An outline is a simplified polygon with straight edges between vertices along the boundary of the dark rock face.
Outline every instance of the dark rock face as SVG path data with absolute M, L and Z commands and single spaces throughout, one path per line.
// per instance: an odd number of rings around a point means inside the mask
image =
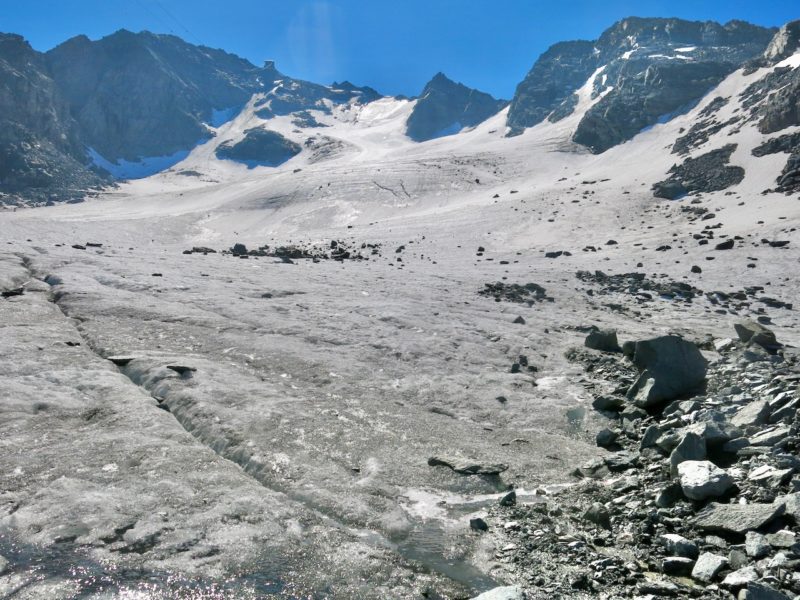
M 174 36 L 132 32 L 122 30 L 95 42 L 82 35 L 71 39 L 48 52 L 46 59 L 55 80 L 61 89 L 73 115 L 80 125 L 85 143 L 110 161 L 121 159 L 134 161 L 142 157 L 168 155 L 191 147 L 212 135 L 202 123 L 211 122 L 213 109 L 225 109 L 244 104 L 253 93 L 270 84 L 278 74 L 273 67 L 258 69 L 245 60 L 219 50 L 191 45 Z
M 215 152 L 218 158 L 243 162 L 250 167 L 261 166 L 276 166 L 290 159 L 301 151 L 301 147 L 277 132 L 261 128 L 253 128 L 245 132 L 245 137 L 240 141 L 236 143 L 227 142 L 220 145 Z
M 667 180 L 657 183 L 653 187 L 654 195 L 661 198 L 674 199 L 688 193 L 701 192 L 709 192 L 725 189 L 739 183 L 744 179 L 745 171 L 742 167 L 728 165 L 731 155 L 736 149 L 736 144 L 729 144 L 721 148 L 707 153 L 696 158 L 688 158 L 680 165 L 673 166 L 668 172 L 672 174 Z
M 80 198 L 87 188 L 103 183 L 105 179 L 101 174 L 91 171 L 78 137 L 77 129 L 40 54 L 36 53 L 20 36 L 0 34 L 0 193 L 9 195 L 1 200 L 13 204 L 19 203 L 21 197 L 36 201 L 47 201 L 53 198 Z
M 598 66 L 596 58 L 593 53 L 594 43 L 590 41 L 573 41 L 555 44 L 538 59 L 523 81 L 518 85 L 510 106 L 507 124 L 512 135 L 519 134 L 525 129 L 542 121 L 563 104 L 565 105 L 559 112 L 559 116 L 568 116 L 572 111 L 567 112 L 566 107 L 570 105 L 574 108 L 574 92 L 583 85 Z
M 456 133 L 465 127 L 475 126 L 501 110 L 508 103 L 503 100 L 498 100 L 487 94 L 452 81 L 439 72 L 425 87 L 412 112 L 407 121 L 407 136 L 416 141 L 424 141 Z
M 205 124 L 214 122 L 216 112 L 241 107 L 256 93 L 270 91 L 259 107 L 259 115 L 265 118 L 297 112 L 300 122 L 312 124 L 307 109 L 330 111 L 321 100 L 328 99 L 340 104 L 354 99 L 367 103 L 381 96 L 372 88 L 359 88 L 348 82 L 336 83 L 329 87 L 292 79 L 281 74 L 270 61 L 259 68 L 244 59 L 220 50 L 190 44 L 175 36 L 121 30 L 96 42 L 80 35 L 46 53 L 46 61 L 76 120 L 80 124 L 83 141 L 112 163 L 120 159 L 135 161 L 143 157 L 166 156 L 190 149 L 199 142 L 213 136 Z
M 631 138 L 643 129 L 688 109 L 714 86 L 743 63 L 762 53 L 775 31 L 735 21 L 723 25 L 711 22 L 692 22 L 675 19 L 628 18 L 615 24 L 595 42 L 572 42 L 554 46 L 540 58 L 518 88 L 510 107 L 508 123 L 512 135 L 547 118 L 555 120 L 568 114 L 574 91 L 585 83 L 594 72 L 601 68 L 593 82 L 593 99 L 605 94 L 582 118 L 573 139 L 597 154 Z

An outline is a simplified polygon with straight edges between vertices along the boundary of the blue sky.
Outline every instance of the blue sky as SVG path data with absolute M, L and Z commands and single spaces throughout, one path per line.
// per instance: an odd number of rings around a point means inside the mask
M 800 3 L 796 0 L 668 0 L 574 0 L 568 1 L 509 0 L 26 0 L 0 0 L 0 31 L 23 34 L 37 50 L 46 50 L 81 32 L 94 40 L 121 28 L 176 34 L 191 42 L 224 49 L 259 64 L 266 59 L 275 60 L 280 71 L 292 76 L 322 83 L 345 80 L 372 86 L 384 93 L 415 95 L 438 70 L 468 85 L 508 99 L 540 53 L 554 42 L 572 39 L 594 39 L 613 22 L 627 16 L 674 16 L 695 20 L 744 20 L 763 25 L 776 26 L 800 17 Z

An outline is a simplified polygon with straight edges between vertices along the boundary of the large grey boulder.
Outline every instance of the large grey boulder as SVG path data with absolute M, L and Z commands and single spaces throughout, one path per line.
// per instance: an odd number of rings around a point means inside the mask
M 704 460 L 707 455 L 706 444 L 704 438 L 693 432 L 687 432 L 675 448 L 670 455 L 670 468 L 672 477 L 677 477 L 679 473 L 678 469 L 679 465 L 685 461 L 697 461 Z
M 590 332 L 587 336 L 584 343 L 587 348 L 609 352 L 620 352 L 621 348 L 618 342 L 616 330 L 605 330 L 597 329 Z
M 701 554 L 696 562 L 691 574 L 693 578 L 706 583 L 710 583 L 723 568 L 728 564 L 728 560 L 724 557 L 712 553 L 706 552 Z
M 778 343 L 775 334 L 771 330 L 756 322 L 751 320 L 746 319 L 738 322 L 734 325 L 737 334 L 740 340 L 749 345 L 757 345 L 772 353 L 781 348 L 782 344 Z
M 696 345 L 677 336 L 663 336 L 657 338 L 636 342 L 634 350 L 633 362 L 642 373 L 627 392 L 627 397 L 640 407 L 650 408 L 685 395 L 696 389 L 705 381 L 707 362 Z
M 769 402 L 769 398 L 761 398 L 752 401 L 738 410 L 738 412 L 731 418 L 731 422 L 734 426 L 747 428 L 768 423 L 771 410 Z
M 696 559 L 699 553 L 697 545 L 693 542 L 682 536 L 677 534 L 664 534 L 660 536 L 659 540 L 667 553 L 672 556 L 677 556 L 692 559 Z
M 729 474 L 709 461 L 684 461 L 677 466 L 682 490 L 685 496 L 692 500 L 700 501 L 710 498 L 715 498 L 725 495 L 734 485 L 734 481 Z
M 739 596 L 739 600 L 790 600 L 789 596 L 788 596 L 766 584 L 761 582 L 751 582 L 747 584 L 747 588 Z
M 445 466 L 460 474 L 467 475 L 496 475 L 507 470 L 508 466 L 501 464 L 485 464 L 467 460 L 456 457 L 438 457 L 434 456 L 427 460 L 429 466 Z
M 782 501 L 771 504 L 721 504 L 712 502 L 697 514 L 695 518 L 695 526 L 701 530 L 726 532 L 743 535 L 747 532 L 759 529 L 783 514 L 785 510 L 785 505 Z

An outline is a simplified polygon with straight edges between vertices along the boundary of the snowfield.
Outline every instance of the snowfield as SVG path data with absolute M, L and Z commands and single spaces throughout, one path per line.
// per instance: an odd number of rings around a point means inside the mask
M 557 123 L 545 122 L 512 139 L 505 137 L 506 110 L 469 131 L 417 144 L 403 134 L 414 101 L 389 99 L 311 113 L 324 127 L 299 129 L 288 117 L 258 118 L 259 95 L 180 162 L 148 178 L 127 182 L 83 203 L 0 213 L 0 289 L 24 286 L 24 294 L 0 300 L 0 473 L 0 556 L 27 568 L 0 575 L 0 595 L 21 598 L 241 598 L 253 597 L 430 598 L 466 597 L 504 583 L 495 578 L 492 547 L 468 525 L 512 485 L 530 503 L 570 482 L 572 469 L 605 451 L 596 447 L 593 434 L 601 420 L 580 382 L 583 370 L 564 356 L 569 347 L 582 346 L 587 325 L 615 328 L 626 341 L 675 331 L 692 339 L 731 337 L 733 321 L 762 307 L 720 308 L 701 295 L 692 301 L 593 291 L 575 272 L 646 273 L 650 279 L 686 282 L 708 293 L 763 285 L 763 295 L 791 303 L 797 299 L 800 208 L 797 196 L 769 193 L 787 160 L 784 153 L 755 158 L 750 151 L 764 140 L 753 123 L 717 132 L 690 157 L 737 142 L 730 164 L 745 168 L 745 179 L 733 188 L 676 201 L 654 199 L 651 189 L 681 158 L 669 148 L 717 96 L 732 98 L 715 118 L 725 122 L 739 106 L 736 94 L 768 72 L 734 73 L 693 109 L 598 156 L 569 141 L 583 113 L 601 98 L 591 94 L 602 68 L 580 89 L 577 113 Z M 303 152 L 276 168 L 247 166 L 215 157 L 216 148 L 263 124 L 302 146 Z M 321 261 L 221 254 L 239 242 L 249 249 L 308 243 L 329 250 L 331 241 L 380 245 L 366 260 Z M 540 284 L 552 300 L 519 305 L 479 295 L 486 283 Z M 498 475 L 465 476 L 427 462 L 434 455 L 508 467 Z M 799 345 L 797 311 L 763 305 L 781 342 Z M 701 246 L 693 236 L 716 224 L 715 241 Z M 687 207 L 704 207 L 714 218 L 691 220 Z M 715 250 L 716 242 L 740 236 L 734 250 Z M 182 253 L 200 245 L 218 253 Z M 789 241 L 775 248 L 760 240 Z M 800 66 L 796 55 L 783 66 Z

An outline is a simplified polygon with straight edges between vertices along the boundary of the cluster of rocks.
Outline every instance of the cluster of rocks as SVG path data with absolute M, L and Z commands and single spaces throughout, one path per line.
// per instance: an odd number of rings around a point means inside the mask
M 647 278 L 646 273 L 634 272 L 610 275 L 598 270 L 593 272 L 580 270 L 575 275 L 581 281 L 600 286 L 598 294 L 619 293 L 626 293 L 635 297 L 640 303 L 650 301 L 657 297 L 682 300 L 689 302 L 694 298 L 703 295 L 702 291 L 687 283 L 667 280 L 657 281 Z M 589 288 L 587 295 L 594 295 L 595 291 Z
M 731 156 L 737 148 L 737 144 L 729 144 L 721 148 L 711 151 L 696 158 L 688 158 L 680 165 L 673 166 L 669 171 L 671 177 L 653 185 L 653 192 L 656 197 L 668 199 L 676 199 L 691 193 L 716 191 L 725 189 L 738 184 L 744 179 L 745 173 L 744 168 L 729 165 Z
M 635 272 L 610 275 L 598 270 L 593 272 L 585 271 L 577 271 L 576 276 L 581 282 L 599 285 L 599 290 L 590 289 L 586 290 L 587 295 L 607 295 L 613 293 L 631 294 L 640 304 L 646 303 L 658 298 L 691 302 L 695 299 L 704 297 L 714 307 L 716 312 L 723 314 L 737 314 L 741 311 L 748 309 L 759 314 L 758 320 L 767 323 L 771 320 L 766 316 L 764 307 L 792 310 L 793 304 L 770 296 L 762 295 L 767 289 L 763 286 L 747 286 L 740 290 L 723 291 L 715 290 L 706 292 L 685 282 L 672 281 L 661 275 L 662 281 L 656 281 L 639 272 Z M 716 249 L 724 249 L 733 244 L 734 239 L 726 241 L 725 246 L 718 244 Z M 699 273 L 703 271 L 698 267 L 693 267 L 691 271 Z M 765 306 L 753 306 L 757 303 Z M 761 241 L 771 243 L 766 240 Z
M 332 240 L 326 245 L 311 243 L 300 245 L 285 245 L 273 247 L 266 245 L 261 246 L 256 249 L 249 249 L 243 244 L 237 243 L 228 250 L 223 250 L 222 253 L 240 258 L 259 257 L 271 257 L 280 259 L 284 262 L 290 263 L 294 260 L 301 259 L 309 259 L 316 263 L 322 260 L 332 260 L 342 262 L 346 260 L 369 260 L 369 256 L 380 256 L 381 244 L 377 243 L 361 243 Z M 193 252 L 199 251 L 205 254 L 214 250 L 204 248 L 193 249 Z
M 535 303 L 544 301 L 553 302 L 555 299 L 547 295 L 545 288 L 538 284 L 534 283 L 520 284 L 498 282 L 494 283 L 486 283 L 484 288 L 477 293 L 482 296 L 491 297 L 497 302 L 505 301 L 517 303 L 523 303 L 531 306 Z
M 780 345 L 772 331 L 752 321 L 736 323 L 737 339 L 716 340 L 718 356 L 709 364 L 694 344 L 674 335 L 617 346 L 615 332 L 591 330 L 585 345 L 604 351 L 574 350 L 569 357 L 583 361 L 590 375 L 585 384 L 594 392 L 610 387 L 613 391 L 597 394 L 593 405 L 614 423 L 597 434 L 597 443 L 610 452 L 575 470 L 581 482 L 558 495 L 533 504 L 494 507 L 486 520 L 489 534 L 495 536 L 497 567 L 536 597 L 683 598 L 756 600 L 791 599 L 800 593 L 800 426 L 796 415 L 800 402 L 800 351 Z

